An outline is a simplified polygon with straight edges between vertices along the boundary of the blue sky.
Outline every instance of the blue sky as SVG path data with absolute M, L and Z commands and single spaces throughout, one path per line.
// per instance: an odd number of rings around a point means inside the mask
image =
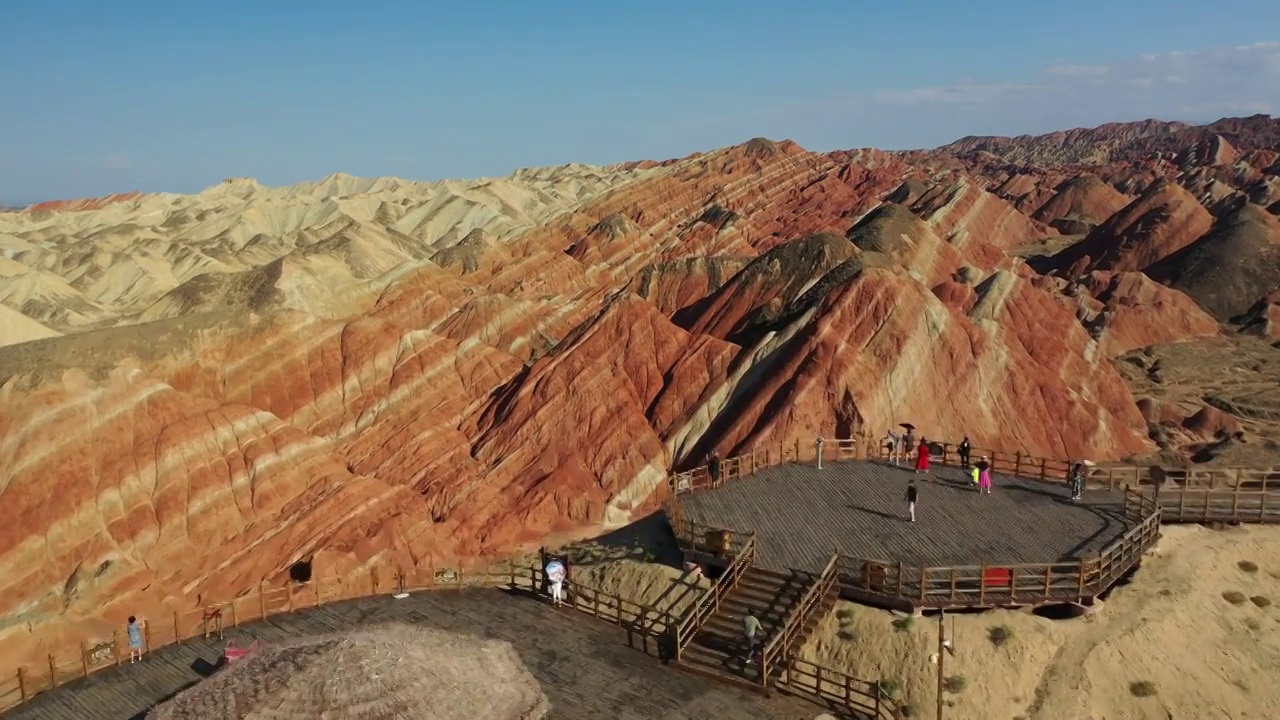
M 1152 117 L 1209 121 L 1225 115 L 1280 112 L 1280 2 L 1261 0 L 1181 4 L 1143 0 L 1086 0 L 1042 7 L 1023 1 L 881 3 L 654 0 L 634 3 L 366 1 L 76 2 L 9 0 L 0 11 L 0 66 L 7 70 L 0 98 L 0 202 L 97 195 L 126 190 L 193 192 L 231 176 L 251 176 L 274 186 L 340 172 L 428 179 L 504 174 L 524 166 L 674 157 L 763 136 L 794 139 L 810 149 L 931 147 L 968 134 L 1013 134 Z

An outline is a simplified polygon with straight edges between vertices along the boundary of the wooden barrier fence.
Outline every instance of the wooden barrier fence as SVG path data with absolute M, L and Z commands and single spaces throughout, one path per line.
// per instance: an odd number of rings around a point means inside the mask
M 509 561 L 501 564 L 470 570 L 459 567 L 405 571 L 396 567 L 373 567 L 359 576 L 342 579 L 317 577 L 306 583 L 292 582 L 280 587 L 269 587 L 264 583 L 228 601 L 208 603 L 199 608 L 186 610 L 173 609 L 159 616 L 142 617 L 143 645 L 146 652 L 201 636 L 220 638 L 224 630 L 273 616 L 351 599 L 404 592 L 432 590 L 456 590 L 514 584 L 525 567 Z M 25 702 L 37 694 L 87 676 L 95 671 L 129 662 L 129 648 L 125 631 L 122 626 L 107 637 L 83 642 L 48 653 L 45 662 L 0 672 L 0 711 Z
M 724 599 L 738 584 L 745 570 L 751 566 L 755 558 L 756 546 L 756 537 L 753 533 L 748 535 L 745 542 L 713 585 L 698 598 L 676 625 L 674 637 L 676 659 L 680 660 L 684 649 L 692 640 L 699 630 L 719 609 Z
M 713 487 L 736 478 L 752 475 L 759 470 L 792 462 L 822 462 L 861 459 L 888 460 L 889 452 L 878 437 L 863 435 L 855 438 L 825 438 L 801 439 L 756 448 L 721 461 L 721 475 L 718 483 L 713 481 L 705 464 L 672 475 L 670 481 L 674 495 Z M 1280 469 L 1243 467 L 1211 468 L 1145 466 L 1105 463 L 1087 468 L 1086 489 L 1122 490 L 1128 487 L 1150 486 L 1163 482 L 1190 488 L 1258 490 L 1266 492 L 1268 484 L 1280 490 Z M 993 472 L 1046 482 L 1068 482 L 1072 461 L 1034 456 L 1027 453 L 972 447 L 969 457 L 973 463 L 985 455 Z M 962 464 L 957 442 L 932 442 L 931 463 L 957 467 Z M 913 450 L 902 459 L 903 463 L 915 462 Z
M 883 683 L 861 680 L 848 675 L 799 658 L 793 653 L 788 659 L 784 676 L 778 683 L 778 687 L 795 694 L 810 696 L 821 704 L 829 703 L 850 710 L 855 716 L 868 717 L 877 720 L 899 720 L 902 716 L 897 702 L 884 692 Z
M 858 574 L 841 574 L 841 587 L 923 608 L 1022 606 L 1056 602 L 1079 602 L 1099 595 L 1124 574 L 1134 567 L 1159 536 L 1161 512 L 1148 500 L 1148 512 L 1135 527 L 1101 551 L 1097 557 L 1049 563 L 1017 564 L 986 563 L 981 565 L 935 567 L 909 565 L 842 556 L 841 561 L 846 569 L 857 569 Z M 1135 503 L 1143 501 L 1137 491 L 1125 491 L 1137 497 Z
M 1158 504 L 1161 510 L 1163 521 L 1169 523 L 1250 523 L 1265 524 L 1280 523 L 1280 482 L 1276 482 L 1271 490 L 1245 490 L 1238 485 L 1230 489 L 1216 489 L 1180 487 L 1176 488 L 1162 487 L 1158 492 L 1153 489 L 1142 493 L 1153 504 Z
M 819 603 L 835 586 L 839 573 L 840 554 L 835 552 L 824 567 L 791 610 L 780 629 L 761 650 L 759 676 L 761 685 L 767 692 L 777 660 L 789 657 L 793 649 L 793 644 L 814 609 Z

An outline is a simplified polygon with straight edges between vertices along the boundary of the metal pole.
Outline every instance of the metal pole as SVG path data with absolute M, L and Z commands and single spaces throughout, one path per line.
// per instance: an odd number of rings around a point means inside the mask
M 946 654 L 945 626 L 944 621 L 944 611 L 939 610 L 938 617 L 939 621 L 938 632 L 938 660 L 937 683 L 937 701 L 936 716 L 937 720 L 943 720 L 944 714 L 944 693 L 945 677 L 944 666 Z

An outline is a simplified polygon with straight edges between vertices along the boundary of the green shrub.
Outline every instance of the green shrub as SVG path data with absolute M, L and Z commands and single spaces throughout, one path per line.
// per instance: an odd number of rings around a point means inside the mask
M 988 639 L 995 647 L 1000 647 L 1006 644 L 1013 636 L 1013 630 L 1005 625 L 999 625 L 990 628 L 988 632 Z
M 1157 689 L 1154 683 L 1147 681 L 1136 681 L 1130 683 L 1129 688 L 1131 694 L 1136 697 L 1151 697 L 1157 695 Z

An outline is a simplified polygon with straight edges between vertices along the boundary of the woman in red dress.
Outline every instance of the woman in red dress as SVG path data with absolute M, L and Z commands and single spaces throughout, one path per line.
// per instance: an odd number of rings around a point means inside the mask
M 929 468 L 929 451 L 925 439 L 921 438 L 920 442 L 917 448 L 917 454 L 915 468 L 916 473 L 927 472 Z

